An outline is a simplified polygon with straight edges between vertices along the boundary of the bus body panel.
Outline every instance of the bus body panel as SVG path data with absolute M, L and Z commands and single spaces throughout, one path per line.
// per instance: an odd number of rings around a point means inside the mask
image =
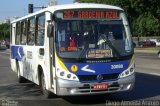
M 126 60 L 124 61 L 111 62 L 105 63 L 64 63 L 70 72 L 71 72 L 77 75 L 90 75 L 97 74 L 95 75 L 102 74 L 109 74 L 116 73 L 120 73 L 127 69 L 130 62 L 129 60 Z M 71 68 L 73 65 L 77 66 L 78 70 L 75 72 L 72 71 Z
M 109 89 L 105 89 L 97 90 L 93 89 L 92 85 L 96 84 L 100 84 L 96 82 L 92 83 L 81 83 L 77 81 L 71 81 L 58 78 L 57 81 L 57 87 L 60 89 L 57 89 L 57 95 L 65 96 L 72 95 L 85 95 L 102 94 L 106 94 L 110 93 L 126 91 L 131 90 L 133 89 L 135 81 L 135 74 L 132 74 L 131 76 L 121 79 L 120 79 L 116 81 L 112 81 L 104 82 L 101 84 L 106 84 L 112 87 L 109 87 Z
M 123 9 L 114 6 L 95 4 L 74 4 L 70 5 L 66 5 L 49 7 L 47 8 L 26 16 L 16 20 L 11 23 L 12 25 L 12 30 L 11 55 L 10 59 L 11 63 L 11 69 L 16 72 L 17 72 L 17 62 L 20 68 L 20 75 L 33 82 L 39 85 L 40 83 L 39 79 L 41 77 L 39 72 L 38 67 L 42 67 L 42 71 L 45 77 L 46 89 L 58 95 L 83 95 L 114 92 L 123 91 L 129 90 L 133 88 L 135 79 L 135 74 L 133 73 L 132 75 L 122 78 L 120 78 L 121 74 L 125 71 L 134 68 L 134 57 L 133 55 L 131 59 L 128 59 L 121 61 L 118 60 L 113 62 L 99 62 L 95 63 L 79 62 L 80 63 L 74 62 L 64 62 L 62 58 L 57 54 L 56 47 L 56 42 L 54 41 L 52 42 L 54 45 L 53 49 L 55 49 L 53 53 L 50 43 L 50 39 L 56 39 L 56 30 L 57 32 L 56 20 L 49 20 L 50 18 L 48 14 L 55 15 L 54 12 L 59 10 L 80 9 L 110 9 L 114 10 L 123 11 Z M 16 35 L 16 23 L 26 20 L 30 19 L 31 17 L 35 17 L 35 20 L 41 13 L 45 14 L 45 19 L 46 17 L 45 24 L 44 45 L 42 46 L 30 45 L 18 45 L 15 43 Z M 113 89 L 113 90 L 97 90 L 93 89 L 92 85 L 97 84 L 104 84 L 110 85 L 114 87 L 109 89 Z M 47 29 L 48 24 L 53 24 L 55 33 L 54 31 L 53 37 L 51 37 L 51 38 L 47 36 Z M 81 75 L 83 80 L 83 76 L 93 76 L 95 80 L 89 81 L 83 81 L 79 80 Z M 117 77 L 113 79 L 109 80 L 108 79 L 104 80 L 103 79 L 105 76 L 102 75 L 106 74 L 104 75 L 111 74 L 116 74 Z M 41 50 L 44 51 L 44 55 L 40 55 Z M 61 78 L 64 72 L 66 76 L 63 78 Z M 123 16 L 123 21 L 127 21 Z M 55 66 L 53 65 L 55 62 Z M 115 87 L 115 91 L 113 88 Z M 126 27 L 125 30 L 127 30 Z M 69 78 L 72 77 L 71 79 Z

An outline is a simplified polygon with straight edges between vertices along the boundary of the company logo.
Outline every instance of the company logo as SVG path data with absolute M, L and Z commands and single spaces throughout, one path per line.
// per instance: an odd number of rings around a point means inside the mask
M 100 73 L 98 76 L 97 74 L 97 79 L 98 81 L 102 81 L 103 79 L 103 77 Z
M 72 65 L 71 68 L 72 73 L 73 72 L 77 72 L 78 70 L 78 66 L 76 65 Z

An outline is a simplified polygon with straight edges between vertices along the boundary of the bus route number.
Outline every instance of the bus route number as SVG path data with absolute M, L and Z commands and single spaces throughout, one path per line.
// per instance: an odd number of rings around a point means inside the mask
M 70 10 L 66 10 L 65 12 L 64 10 L 64 16 L 65 20 L 67 18 L 73 18 L 74 16 L 74 11 Z

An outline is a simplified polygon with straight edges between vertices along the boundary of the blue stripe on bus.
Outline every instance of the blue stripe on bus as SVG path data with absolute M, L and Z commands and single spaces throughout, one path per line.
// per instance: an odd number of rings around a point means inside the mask
M 71 72 L 77 75 L 92 75 L 107 74 L 120 73 L 127 69 L 129 65 L 130 61 L 128 60 L 124 61 L 113 62 L 103 63 L 64 63 L 70 72 Z M 75 72 L 72 72 L 71 67 L 72 65 L 76 65 L 78 68 L 79 69 Z
M 24 53 L 22 46 L 11 46 L 11 58 L 13 59 L 17 59 L 15 60 L 21 61 L 22 57 L 23 59 Z
M 91 74 L 91 76 L 94 75 L 98 77 L 100 75 L 105 75 L 109 74 L 107 75 L 119 74 L 123 72 L 124 70 L 128 69 L 129 63 L 130 65 L 130 60 L 126 60 L 124 61 L 113 62 L 103 63 L 64 63 L 70 72 L 71 72 L 77 75 L 78 76 L 88 76 L 88 78 Z M 85 83 L 86 82 L 96 82 L 94 81 L 98 82 L 111 81 L 118 80 L 118 77 L 113 77 L 113 79 L 101 80 L 103 81 L 98 80 L 97 78 L 92 81 L 92 80 L 85 81 L 81 80 L 80 81 Z M 72 66 L 76 66 L 78 70 L 76 72 L 72 72 L 76 70 L 72 70 L 71 66 L 72 68 Z

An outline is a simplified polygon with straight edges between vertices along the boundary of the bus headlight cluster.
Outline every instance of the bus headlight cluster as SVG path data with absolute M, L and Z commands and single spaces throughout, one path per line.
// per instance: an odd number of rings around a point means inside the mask
M 78 77 L 75 75 L 69 72 L 62 69 L 60 69 L 58 68 L 56 73 L 57 77 L 68 80 L 72 80 L 79 81 Z
M 122 78 L 127 77 L 131 75 L 135 72 L 133 67 L 131 67 L 121 73 L 119 76 L 119 78 Z

